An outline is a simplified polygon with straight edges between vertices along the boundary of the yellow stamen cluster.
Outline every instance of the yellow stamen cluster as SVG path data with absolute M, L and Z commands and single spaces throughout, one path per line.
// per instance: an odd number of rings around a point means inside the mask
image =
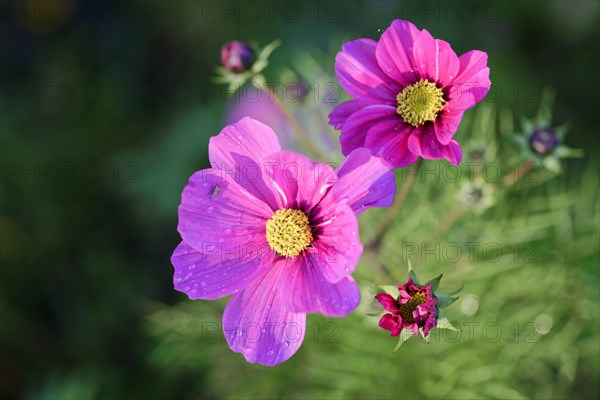
M 305 213 L 296 209 L 289 209 L 285 208 L 277 211 L 266 223 L 266 238 L 270 247 L 280 255 L 288 257 L 297 256 L 309 246 L 313 239 L 311 230 L 309 220 Z
M 438 112 L 442 110 L 446 102 L 443 98 L 444 94 L 442 90 L 436 86 L 436 84 L 425 79 L 421 80 L 411 85 L 404 88 L 397 96 L 397 108 L 396 112 L 402 117 L 405 122 L 416 127 L 423 124 L 427 121 L 434 121 L 437 116 Z
M 410 324 L 414 323 L 413 312 L 416 308 L 419 305 L 427 300 L 427 296 L 426 293 L 418 292 L 413 295 L 413 296 L 408 302 L 399 306 L 399 311 L 402 317 L 403 321 Z

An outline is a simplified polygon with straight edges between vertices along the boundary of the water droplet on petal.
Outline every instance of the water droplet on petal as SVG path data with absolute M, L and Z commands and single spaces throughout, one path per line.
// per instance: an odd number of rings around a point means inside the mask
M 210 206 L 212 207 L 208 207 L 207 210 L 207 211 L 210 215 L 214 210 L 214 207 Z
M 207 285 L 207 283 L 203 281 L 199 284 L 203 287 L 206 287 Z

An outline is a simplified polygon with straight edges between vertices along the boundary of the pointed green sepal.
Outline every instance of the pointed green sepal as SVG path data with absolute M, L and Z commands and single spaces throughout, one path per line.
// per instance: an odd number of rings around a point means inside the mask
M 437 300 L 437 308 L 439 309 L 447 307 L 456 301 L 460 297 L 438 297 Z
M 446 317 L 440 316 L 442 317 L 438 318 L 436 328 L 439 329 L 445 329 L 454 331 L 458 332 L 462 332 L 462 330 L 453 325 Z
M 464 287 L 464 284 L 461 284 L 461 287 L 458 289 L 452 292 L 444 293 L 437 293 L 435 294 L 437 298 L 446 298 L 451 297 L 461 292 Z
M 375 289 L 378 291 L 374 294 L 386 293 L 389 294 L 393 297 L 395 298 L 399 296 L 399 291 L 397 286 L 393 285 L 377 285 Z
M 429 336 L 425 336 L 423 329 L 424 328 L 419 328 L 419 333 L 420 335 L 424 340 L 428 345 L 429 343 Z
M 441 274 L 436 277 L 432 279 L 425 283 L 424 287 L 425 286 L 429 284 L 431 285 L 431 292 L 433 293 L 436 291 L 443 276 L 443 274 Z
M 421 284 L 420 283 L 416 274 L 412 266 L 410 259 L 408 261 L 408 277 L 411 278 L 412 278 L 413 282 L 417 284 Z
M 407 329 L 403 329 L 399 336 L 399 340 L 396 346 L 393 351 L 395 352 L 410 338 L 415 334 L 411 331 Z

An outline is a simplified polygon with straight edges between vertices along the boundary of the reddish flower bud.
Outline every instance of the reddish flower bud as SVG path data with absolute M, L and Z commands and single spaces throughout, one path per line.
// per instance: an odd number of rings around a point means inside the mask
M 252 66 L 255 57 L 254 52 L 250 46 L 247 43 L 238 41 L 233 41 L 225 44 L 221 50 L 221 62 L 223 67 L 229 71 L 235 73 L 246 71 Z

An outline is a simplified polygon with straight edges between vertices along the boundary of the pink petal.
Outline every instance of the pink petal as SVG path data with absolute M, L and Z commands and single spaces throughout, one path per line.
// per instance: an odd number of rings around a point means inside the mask
M 401 317 L 399 315 L 396 317 L 391 314 L 386 314 L 382 316 L 379 322 L 380 327 L 391 332 L 391 336 L 397 336 L 401 333 L 402 327 Z M 401 321 L 397 321 L 398 318 Z
M 477 83 L 467 82 L 462 83 L 456 83 L 451 86 L 448 91 L 448 101 L 445 106 L 445 109 L 454 112 L 461 112 L 473 107 L 486 96 L 489 90 L 490 86 L 481 86 Z
M 423 29 L 419 35 L 415 38 L 413 52 L 415 63 L 420 72 L 421 77 L 438 84 L 442 87 L 451 82 L 456 76 L 459 70 L 460 63 L 456 54 L 452 49 L 449 43 L 439 39 L 434 39 L 428 31 Z
M 376 56 L 378 62 L 382 70 L 393 79 L 405 86 L 412 84 L 419 80 L 419 76 L 413 58 L 413 43 L 420 31 L 411 22 L 400 20 L 394 20 L 389 28 L 384 31 L 377 45 Z
M 363 248 L 359 238 L 358 223 L 353 211 L 350 207 L 342 203 L 323 200 L 319 206 L 322 207 L 314 217 L 315 227 L 314 235 L 315 239 L 312 244 L 312 248 L 306 251 L 304 256 L 311 258 L 310 264 L 319 266 L 322 274 L 329 282 L 336 283 L 350 275 L 354 270 L 362 252 Z
M 355 281 L 349 276 L 335 283 L 331 283 L 325 279 L 316 257 L 301 257 L 294 263 L 289 263 L 285 270 L 286 278 L 284 286 L 287 294 L 284 299 L 285 307 L 294 312 L 319 313 L 334 317 L 342 317 L 348 314 L 358 306 L 360 299 L 360 293 Z
M 390 294 L 386 293 L 380 293 L 375 296 L 375 297 L 383 307 L 385 311 L 395 312 L 399 311 L 398 310 L 397 303 L 396 301 Z
M 174 278 L 174 285 L 175 289 L 184 293 L 192 300 L 199 299 L 213 300 L 242 290 L 251 282 L 262 274 L 266 267 L 270 265 L 268 248 L 260 247 L 253 248 L 249 246 L 244 249 L 240 248 L 236 250 L 226 243 L 207 245 L 203 252 L 199 252 L 182 241 L 172 254 L 171 261 L 175 269 Z
M 298 153 L 280 152 L 265 158 L 264 165 L 266 179 L 269 186 L 274 188 L 280 208 L 291 208 L 300 209 L 308 212 L 318 203 L 325 194 L 338 180 L 335 170 L 329 164 L 317 163 Z
M 369 129 L 376 123 L 393 118 L 397 120 L 396 108 L 391 106 L 377 105 L 366 107 L 352 114 L 343 126 L 340 140 L 343 154 L 347 155 L 353 150 L 359 147 L 364 147 L 366 135 Z
M 413 323 L 411 324 L 406 324 L 405 327 L 413 331 L 413 332 L 417 337 L 419 334 L 419 328 L 417 324 Z
M 342 46 L 342 51 L 337 54 L 336 59 L 335 68 L 338 79 L 341 85 L 353 98 L 367 103 L 376 104 L 395 104 L 395 97 L 402 88 L 384 73 L 379 66 L 375 54 L 377 43 L 370 39 L 360 39 L 347 42 Z
M 424 158 L 425 159 L 438 159 L 445 158 L 453 164 L 457 166 L 460 162 L 462 157 L 462 152 L 459 145 L 455 140 L 451 140 L 447 145 L 442 145 L 438 140 L 435 133 L 434 124 L 429 123 L 416 128 L 410 136 L 408 143 L 408 147 L 411 152 Z
M 392 204 L 396 188 L 394 174 L 389 165 L 383 159 L 373 156 L 370 150 L 366 148 L 360 148 L 351 152 L 343 163 L 338 167 L 337 174 L 339 181 L 333 187 L 327 196 L 334 201 L 346 200 L 348 205 L 358 214 L 372 207 L 387 207 Z
M 458 127 L 462 119 L 464 112 L 458 111 L 452 112 L 449 110 L 443 110 L 438 117 L 434 122 L 434 127 L 436 136 L 439 142 L 443 145 L 447 145 L 452 139 L 452 138 L 458 129 Z
M 295 354 L 303 340 L 305 332 L 306 315 L 302 313 L 293 313 L 286 309 L 282 302 L 282 298 L 287 295 L 287 289 L 281 285 L 283 266 L 276 263 L 260 277 L 253 282 L 244 290 L 234 295 L 226 306 L 223 317 L 223 330 L 227 341 L 232 351 L 241 353 L 249 363 L 258 363 L 268 366 L 273 366 L 285 361 Z
M 261 122 L 248 117 L 244 117 L 235 124 L 226 126 L 217 136 L 211 137 L 209 144 L 209 158 L 213 168 L 228 170 L 233 170 L 238 162 L 238 156 L 243 156 L 260 164 L 264 157 L 281 150 L 278 138 L 271 128 Z
M 415 309 L 412 313 L 415 323 L 422 326 L 424 324 L 428 317 L 430 313 L 426 308 L 419 305 Z
M 443 157 L 454 165 L 459 165 L 462 159 L 462 150 L 460 146 L 457 141 L 453 140 L 447 145 L 443 146 L 442 151 Z
M 374 155 L 381 157 L 387 161 L 393 168 L 400 168 L 415 163 L 419 156 L 412 153 L 408 148 L 408 140 L 414 128 L 404 122 L 399 118 L 378 122 L 369 129 L 365 142 L 365 146 L 373 151 Z
M 178 230 L 185 242 L 198 251 L 204 252 L 208 246 L 217 246 L 226 242 L 228 251 L 240 246 L 256 246 L 267 245 L 264 236 L 266 222 L 273 214 L 270 208 L 238 185 L 220 171 L 214 170 L 201 170 L 192 175 L 182 194 L 182 199 L 178 211 L 179 217 Z
M 330 114 L 329 117 L 329 124 L 333 126 L 336 129 L 341 130 L 344 124 L 351 114 L 358 111 L 368 105 L 365 103 L 358 100 L 351 100 L 338 104 Z
M 490 69 L 487 66 L 487 53 L 475 50 L 460 55 L 460 69 L 458 75 L 454 80 L 448 94 L 449 101 L 446 105 L 447 109 L 455 111 L 465 110 L 472 107 L 483 99 L 487 94 L 491 86 L 491 82 L 489 78 Z
M 237 123 L 226 127 L 216 136 L 211 138 L 209 144 L 209 158 L 214 169 L 218 169 L 228 175 L 243 188 L 275 209 L 276 207 L 273 194 L 262 178 L 261 174 L 264 158 L 276 152 L 281 151 L 280 145 L 277 137 L 273 130 L 266 125 L 256 120 L 246 117 Z
M 462 54 L 459 58 L 460 66 L 459 71 L 455 79 L 456 82 L 464 82 L 479 83 L 480 86 L 485 86 L 489 83 L 489 69 L 487 65 L 488 57 L 487 53 L 477 50 L 473 50 Z M 481 75 L 481 72 L 487 72 L 487 79 L 485 79 L 485 74 Z

